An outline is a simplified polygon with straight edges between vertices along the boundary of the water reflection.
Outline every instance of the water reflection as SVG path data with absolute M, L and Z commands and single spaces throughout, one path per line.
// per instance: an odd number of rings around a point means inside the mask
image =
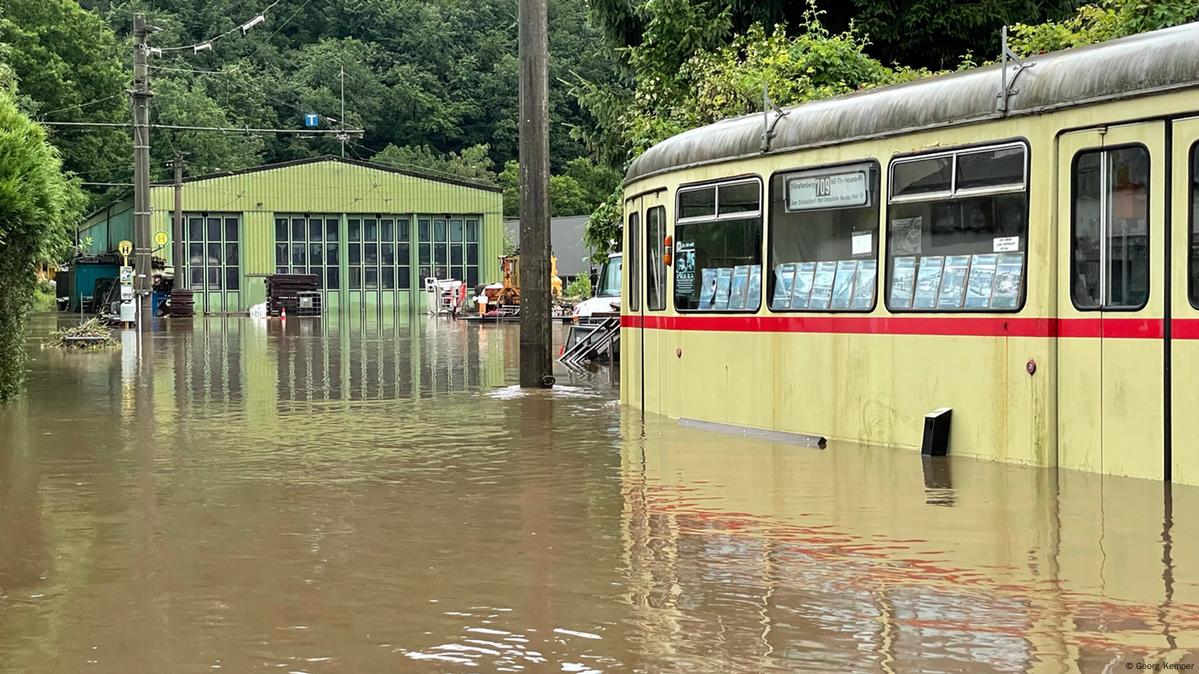
M 514 387 L 519 341 L 513 325 L 483 328 L 441 321 L 384 324 L 289 321 L 287 326 L 231 318 L 199 320 L 115 353 L 67 354 L 33 348 L 31 394 L 0 413 L 0 671 L 417 671 L 945 671 L 1125 671 L 1128 663 L 1194 663 L 1199 633 L 1199 491 L 1156 483 L 955 459 L 922 460 L 916 453 L 832 444 L 824 451 L 753 436 L 721 434 L 620 410 L 605 373 L 561 374 L 556 390 L 526 392 Z
M 1195 490 L 1149 482 L 957 460 L 931 460 L 894 450 L 835 446 L 823 451 L 752 441 L 732 443 L 727 437 L 698 433 L 658 420 L 625 458 L 625 564 L 635 580 L 629 600 L 646 628 L 642 646 L 676 662 L 740 662 L 744 670 L 841 668 L 900 671 L 1090 671 L 1145 662 L 1194 662 L 1199 642 L 1199 545 L 1193 543 L 1199 503 Z M 1188 531 L 1186 556 L 1177 550 L 1182 526 Z

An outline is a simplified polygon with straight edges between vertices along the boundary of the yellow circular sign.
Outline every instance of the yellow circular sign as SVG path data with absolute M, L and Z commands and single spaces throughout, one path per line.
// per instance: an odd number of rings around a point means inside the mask
M 155 245 L 160 246 L 165 246 L 168 240 L 168 236 L 164 231 L 160 231 L 155 233 L 154 237 L 154 241 Z
M 128 256 L 132 253 L 133 249 L 133 243 L 127 240 L 121 240 L 118 245 L 118 252 L 123 256 Z

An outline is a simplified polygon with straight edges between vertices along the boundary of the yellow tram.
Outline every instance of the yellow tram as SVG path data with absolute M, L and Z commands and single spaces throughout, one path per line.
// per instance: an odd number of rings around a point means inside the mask
M 1193 215 L 1199 195 L 1199 23 L 1097 45 L 797 106 L 789 110 L 728 120 L 678 135 L 653 147 L 635 161 L 626 175 L 624 249 L 628 267 L 622 298 L 622 396 L 625 404 L 668 416 L 877 445 L 919 446 L 926 412 L 952 408 L 951 454 L 1199 484 L 1199 227 Z

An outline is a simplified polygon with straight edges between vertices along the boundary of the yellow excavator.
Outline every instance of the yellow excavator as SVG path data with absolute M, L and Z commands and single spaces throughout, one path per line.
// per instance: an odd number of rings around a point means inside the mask
M 497 294 L 496 301 L 501 305 L 518 305 L 520 301 L 520 255 L 510 255 L 500 257 L 502 276 L 502 287 Z M 556 256 L 551 256 L 551 294 L 554 301 L 561 300 L 563 289 L 563 282 L 557 274 L 557 263 Z

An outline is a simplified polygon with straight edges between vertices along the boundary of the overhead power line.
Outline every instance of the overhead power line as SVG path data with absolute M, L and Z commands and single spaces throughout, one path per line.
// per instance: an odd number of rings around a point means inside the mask
M 128 96 L 126 92 L 123 91 L 112 95 L 82 103 L 69 106 L 54 110 L 47 111 L 39 114 L 45 115 L 49 115 L 70 110 L 81 109 L 103 102 L 111 100 L 115 98 Z
M 343 133 L 350 134 L 362 134 L 366 132 L 361 129 L 331 130 L 319 129 L 288 129 L 241 127 L 214 127 L 165 124 L 150 124 L 150 128 L 185 131 L 203 131 L 233 133 L 289 133 L 303 135 L 334 135 Z M 114 128 L 130 128 L 134 124 L 119 122 L 89 122 L 67 121 L 45 121 L 40 124 L 48 126 L 89 127 Z
M 148 49 L 150 56 L 160 56 L 165 53 L 171 52 L 188 51 L 195 53 L 211 50 L 214 42 L 240 31 L 243 36 L 256 26 L 264 22 L 266 13 L 279 4 L 280 0 L 275 0 L 252 18 L 229 30 L 200 42 L 194 43 L 189 45 L 172 47 L 152 47 Z

